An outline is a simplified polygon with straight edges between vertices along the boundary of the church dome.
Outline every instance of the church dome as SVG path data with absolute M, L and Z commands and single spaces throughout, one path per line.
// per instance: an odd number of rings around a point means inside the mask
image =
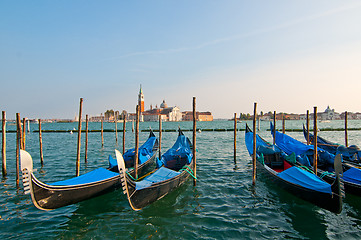
M 160 108 L 167 108 L 168 107 L 164 99 L 160 106 Z

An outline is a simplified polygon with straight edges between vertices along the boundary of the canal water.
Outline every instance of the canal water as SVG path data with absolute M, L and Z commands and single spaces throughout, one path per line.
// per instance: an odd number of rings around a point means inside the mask
M 17 190 L 15 182 L 15 165 L 16 133 L 7 133 L 7 162 L 8 176 L 0 181 L 0 239 L 223 239 L 361 239 L 360 225 L 361 219 L 361 198 L 351 195 L 346 196 L 341 214 L 334 214 L 295 197 L 269 182 L 262 174 L 257 174 L 256 186 L 252 186 L 252 164 L 244 143 L 244 131 L 237 131 L 237 164 L 233 159 L 233 131 L 202 131 L 197 133 L 197 187 L 193 186 L 192 180 L 188 180 L 184 185 L 162 199 L 140 211 L 132 211 L 121 191 L 115 191 L 99 197 L 48 212 L 39 210 L 31 202 L 30 195 L 24 195 L 22 189 Z M 43 133 L 44 168 L 40 165 L 38 133 L 32 131 L 26 135 L 26 149 L 33 157 L 35 173 L 39 180 L 49 183 L 74 177 L 75 169 L 77 134 L 63 133 Z M 122 133 L 118 132 L 118 143 L 115 142 L 115 132 L 104 132 L 104 145 L 102 149 L 100 132 L 89 132 L 88 163 L 84 164 L 84 145 L 85 133 L 82 137 L 81 174 L 100 167 L 107 167 L 109 154 L 114 157 L 114 148 L 122 150 Z M 197 127 L 201 129 L 233 129 L 233 121 L 214 121 L 212 122 L 198 122 Z M 43 123 L 41 127 L 45 130 L 72 130 L 77 128 L 77 123 Z M 344 131 L 321 131 L 319 135 L 335 142 L 344 143 Z M 163 152 L 172 146 L 177 136 L 177 132 L 163 132 L 162 147 Z M 179 126 L 183 129 L 192 129 L 192 122 L 164 122 L 163 129 L 176 130 Z M 361 131 L 349 131 L 349 144 L 361 145 Z M 134 135 L 131 130 L 133 126 L 127 123 L 126 148 L 134 147 Z M 319 128 L 343 128 L 343 121 L 333 121 L 329 123 L 318 123 Z M 261 122 L 260 135 L 270 141 L 269 122 Z M 158 129 L 158 122 L 145 122 L 140 124 L 140 130 Z M 286 121 L 286 129 L 302 128 L 303 121 Z M 293 137 L 304 142 L 302 132 L 288 132 Z M 349 120 L 349 128 L 361 127 L 361 121 Z M 89 123 L 89 130 L 100 130 L 100 123 Z M 140 132 L 140 143 L 148 139 L 149 132 Z M 114 123 L 104 123 L 104 129 L 114 129 Z M 246 122 L 240 122 L 237 127 L 244 130 Z M 37 130 L 37 124 L 30 124 L 31 131 Z M 192 133 L 185 131 L 185 135 L 192 139 Z M 11 130 L 16 127 L 8 124 L 6 129 Z M 122 124 L 118 124 L 118 129 L 122 129 Z M 282 122 L 276 122 L 279 128 Z

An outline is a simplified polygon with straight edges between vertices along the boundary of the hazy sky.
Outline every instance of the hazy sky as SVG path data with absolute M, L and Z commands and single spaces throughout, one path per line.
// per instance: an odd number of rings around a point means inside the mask
M 201 111 L 212 111 L 215 118 L 231 118 L 234 112 L 253 113 L 253 103 L 257 102 L 259 111 L 273 111 L 293 113 L 303 113 L 317 105 L 321 112 L 329 105 L 338 112 L 349 111 L 356 112 L 361 110 L 361 1 L 322 0 L 268 1 L 214 0 L 184 1 L 111 1 L 71 0 L 55 1 L 12 1 L 0 0 L 0 110 L 6 110 L 8 118 L 15 118 L 15 113 L 20 112 L 22 117 L 37 118 L 74 118 L 78 111 L 80 97 L 84 97 L 83 114 L 98 115 L 108 109 L 135 111 L 140 83 L 145 95 L 145 107 L 159 105 L 164 98 L 169 106 L 177 106 L 184 110 L 192 110 L 192 96 L 197 97 L 197 109 Z

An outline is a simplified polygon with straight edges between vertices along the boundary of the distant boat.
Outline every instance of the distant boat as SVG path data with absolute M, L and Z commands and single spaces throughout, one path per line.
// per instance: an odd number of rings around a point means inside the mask
M 328 120 L 321 120 L 318 122 L 323 123 L 330 123 L 332 121 Z

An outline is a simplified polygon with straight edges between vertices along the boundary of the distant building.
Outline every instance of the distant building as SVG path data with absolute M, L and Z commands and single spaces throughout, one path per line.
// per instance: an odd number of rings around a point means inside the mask
M 144 95 L 142 91 L 142 87 L 140 84 L 140 90 L 138 96 L 138 104 L 140 107 L 140 111 L 141 113 L 144 112 Z
M 196 112 L 196 120 L 199 121 L 213 121 L 213 117 L 211 112 Z M 193 121 L 193 112 L 191 111 L 184 111 L 186 112 L 182 112 L 183 118 L 182 116 L 183 121 Z
M 341 119 L 339 113 L 335 112 L 335 110 L 330 108 L 328 105 L 326 109 L 323 113 L 317 113 L 317 116 L 319 120 L 337 120 Z
M 161 116 L 162 120 L 165 121 L 181 121 L 182 119 L 182 113 L 181 113 L 179 108 L 175 106 L 176 107 L 170 107 L 169 108 L 164 99 L 163 101 L 160 105 L 160 108 L 152 108 L 152 107 L 148 110 L 147 110 L 142 113 L 144 122 L 145 121 L 157 121 L 159 120 L 159 116 Z

